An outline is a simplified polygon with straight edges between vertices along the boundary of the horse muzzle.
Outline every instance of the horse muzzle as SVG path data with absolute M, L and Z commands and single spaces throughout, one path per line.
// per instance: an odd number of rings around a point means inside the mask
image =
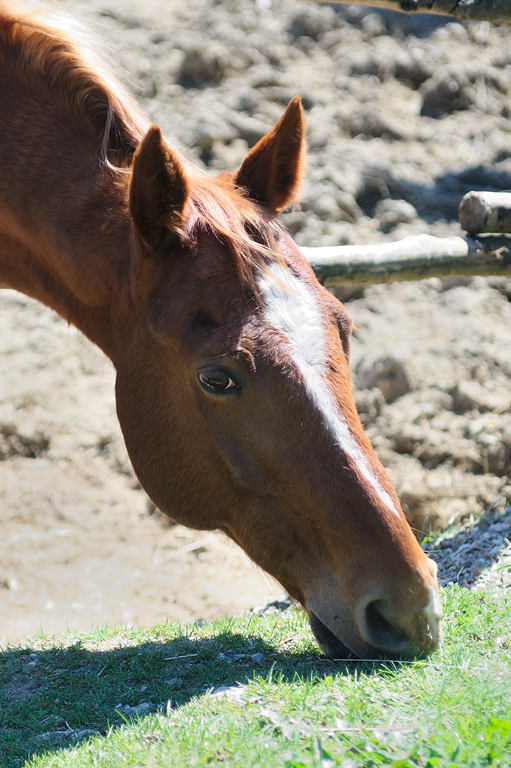
M 330 607 L 317 605 L 312 600 L 307 607 L 311 629 L 321 649 L 330 659 L 345 659 L 354 656 L 361 658 L 376 659 L 383 657 L 408 658 L 423 653 L 429 653 L 438 648 L 441 638 L 440 622 L 441 608 L 436 589 L 432 584 L 429 588 L 429 600 L 424 607 L 406 613 L 401 610 L 392 608 L 390 601 L 384 598 L 373 598 L 363 601 L 356 612 L 355 617 L 349 615 L 346 610 L 331 611 Z

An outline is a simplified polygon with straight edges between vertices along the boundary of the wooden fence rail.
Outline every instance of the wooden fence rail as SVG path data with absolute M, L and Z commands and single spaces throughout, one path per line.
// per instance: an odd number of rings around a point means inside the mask
M 380 283 L 410 280 L 418 280 L 431 277 L 511 275 L 511 236 L 489 236 L 484 238 L 462 237 L 440 238 L 423 234 L 381 244 L 313 247 L 301 247 L 302 251 L 319 279 L 326 287 L 362 283 Z
M 423 279 L 429 277 L 511 275 L 511 234 L 490 235 L 489 233 L 511 233 L 511 192 L 498 192 L 474 191 L 466 194 L 459 205 L 459 220 L 462 227 L 470 236 L 440 238 L 424 234 L 408 237 L 399 241 L 377 244 L 316 247 L 302 247 L 302 251 L 320 280 L 328 287 L 358 283 L 379 283 Z
M 424 13 L 447 15 L 463 21 L 486 21 L 501 25 L 511 25 L 511 0 L 455 0 L 453 4 L 452 0 L 357 0 L 356 5 L 370 6 L 405 12 L 409 14 Z M 341 4 L 354 4 L 349 0 L 328 0 Z M 320 3 L 326 0 L 315 0 Z

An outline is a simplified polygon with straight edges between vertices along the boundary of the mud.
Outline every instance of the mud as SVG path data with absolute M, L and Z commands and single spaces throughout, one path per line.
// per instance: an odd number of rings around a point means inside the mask
M 251 146 L 271 127 L 290 98 L 300 93 L 307 111 L 309 162 L 301 209 L 283 215 L 299 245 L 375 242 L 423 232 L 437 235 L 458 234 L 457 205 L 468 189 L 511 189 L 510 97 L 511 63 L 510 30 L 485 24 L 463 24 L 439 17 L 407 17 L 396 13 L 287 0 L 93 0 L 79 3 L 60 1 L 56 5 L 80 16 L 105 39 L 117 71 L 170 141 L 207 172 L 235 169 Z M 46 309 L 12 291 L 0 291 L 0 615 L 0 641 L 17 642 L 41 628 L 46 632 L 108 623 L 149 625 L 162 621 L 208 619 L 246 609 L 276 590 L 233 545 L 217 534 L 198 534 L 167 524 L 151 506 L 132 473 L 115 418 L 112 368 L 98 350 Z M 487 506 L 506 507 L 511 456 L 511 280 L 473 278 L 341 290 L 355 322 L 352 363 L 357 402 L 365 427 L 391 476 L 412 524 L 423 530 L 480 515 Z

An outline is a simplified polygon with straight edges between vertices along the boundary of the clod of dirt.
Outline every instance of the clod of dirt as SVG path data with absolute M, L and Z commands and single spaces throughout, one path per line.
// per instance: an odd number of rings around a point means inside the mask
M 437 117 L 457 111 L 467 110 L 473 103 L 473 96 L 470 91 L 471 79 L 464 69 L 455 69 L 451 66 L 446 66 L 441 68 L 427 81 L 422 86 L 423 105 L 421 113 L 424 116 Z
M 357 408 L 360 417 L 363 424 L 374 423 L 375 419 L 382 413 L 385 405 L 385 400 L 381 391 L 378 387 L 370 388 L 356 389 L 354 395 Z
M 315 7 L 315 6 L 298 7 L 291 15 L 288 28 L 290 36 L 294 40 L 300 37 L 305 36 L 317 40 L 324 33 L 329 31 L 337 25 L 338 21 L 338 17 L 333 9 Z
M 378 388 L 381 392 L 385 401 L 390 403 L 412 390 L 412 379 L 407 362 L 392 356 L 387 356 L 381 358 L 371 359 L 365 358 L 356 369 L 357 384 L 362 389 Z
M 421 461 L 409 455 L 393 456 L 387 454 L 391 463 L 387 462 L 384 450 L 379 453 L 384 462 L 408 520 L 415 530 L 427 533 L 431 530 L 445 525 L 451 520 L 465 519 L 471 516 L 480 514 L 482 509 L 491 505 L 499 496 L 505 497 L 504 482 L 498 478 L 487 474 L 473 474 L 451 467 L 449 460 L 433 469 L 423 466 Z
M 374 213 L 375 219 L 379 222 L 381 230 L 385 232 L 389 232 L 399 224 L 412 222 L 416 219 L 418 215 L 414 206 L 405 200 L 384 199 L 377 203 Z
M 475 410 L 482 413 L 497 410 L 503 404 L 500 398 L 476 381 L 460 380 L 451 391 L 454 410 L 459 413 Z
M 19 433 L 14 424 L 4 423 L 0 425 L 0 462 L 18 456 L 34 459 L 41 456 L 48 450 L 50 443 L 49 438 L 42 434 L 27 435 Z
M 434 67 L 429 59 L 419 47 L 412 48 L 411 45 L 407 50 L 400 49 L 395 57 L 392 67 L 394 76 L 404 84 L 414 89 L 419 89 L 423 83 L 431 78 L 434 73 Z
M 373 12 L 363 18 L 360 25 L 364 34 L 364 38 L 368 40 L 385 34 L 387 30 L 385 22 L 380 14 Z
M 201 88 L 213 83 L 218 82 L 224 77 L 229 66 L 229 57 L 228 52 L 223 46 L 212 43 L 205 45 L 202 44 L 189 49 L 184 52 L 183 60 L 177 76 L 178 82 L 188 88 L 190 87 Z

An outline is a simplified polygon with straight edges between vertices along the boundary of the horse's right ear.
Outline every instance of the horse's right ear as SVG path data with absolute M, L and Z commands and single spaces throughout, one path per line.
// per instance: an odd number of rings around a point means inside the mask
M 182 227 L 183 211 L 188 194 L 188 183 L 184 169 L 177 155 L 164 141 L 159 127 L 152 126 L 141 142 L 134 155 L 129 196 L 129 209 L 135 228 L 149 247 L 154 248 L 170 237 L 179 233 Z
M 289 103 L 282 117 L 271 131 L 259 141 L 249 153 L 234 176 L 236 185 L 244 189 L 249 197 L 258 202 L 265 204 L 276 212 L 297 202 L 299 197 L 303 174 L 305 151 L 305 120 L 300 97 L 295 97 Z

